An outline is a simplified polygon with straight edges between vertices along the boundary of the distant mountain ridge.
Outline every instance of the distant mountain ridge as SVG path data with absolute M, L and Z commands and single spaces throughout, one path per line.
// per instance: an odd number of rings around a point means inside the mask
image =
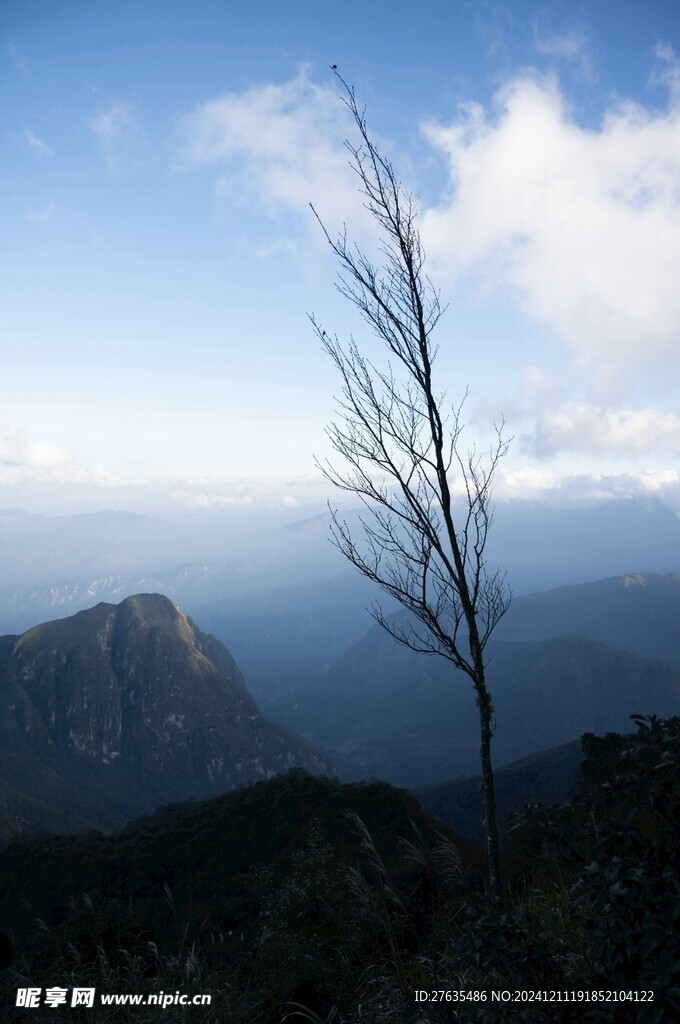
M 251 581 L 255 588 L 263 579 L 275 579 L 293 569 L 284 561 L 273 555 L 256 558 L 237 558 L 227 562 L 202 561 L 176 565 L 166 568 L 141 570 L 137 573 L 127 572 L 106 573 L 101 575 L 71 578 L 48 584 L 14 588 L 0 592 L 0 628 L 5 632 L 22 632 L 35 624 L 56 617 L 64 617 L 92 607 L 102 601 L 115 603 L 141 592 L 161 593 L 185 606 L 187 602 L 204 602 L 208 596 L 222 595 L 226 591 L 232 593 L 232 602 L 238 602 Z
M 562 636 L 578 635 L 605 643 L 641 656 L 680 662 L 680 573 L 659 573 L 638 572 L 516 597 L 494 633 L 496 639 L 533 641 Z
M 195 621 L 248 661 L 253 691 L 259 695 L 281 692 L 271 670 L 278 660 L 278 634 L 262 643 L 263 617 L 273 605 L 285 608 L 287 588 L 292 613 L 286 616 L 294 631 L 315 617 L 314 636 L 332 657 L 359 638 L 355 633 L 356 613 L 347 607 L 346 562 L 328 540 L 328 512 L 290 523 L 295 512 L 251 509 L 246 512 L 204 513 L 167 520 L 112 511 L 82 515 L 47 517 L 10 510 L 0 514 L 0 632 L 21 633 L 32 625 L 107 601 L 117 602 L 136 592 L 164 593 L 192 615 Z M 530 502 L 499 504 L 489 544 L 489 564 L 504 567 L 515 595 L 624 573 L 680 571 L 680 519 L 660 502 L 633 498 L 568 509 L 547 507 Z M 291 688 L 315 680 L 327 656 L 296 659 L 292 651 L 286 670 Z M 314 588 L 327 590 L 326 607 L 335 595 L 339 609 L 336 620 L 320 621 Z M 345 512 L 350 526 L 359 526 L 357 509 Z M 241 595 L 248 598 L 247 607 L 235 605 Z M 296 684 L 295 674 L 306 677 Z
M 521 813 L 527 805 L 553 805 L 567 803 L 580 777 L 580 768 L 585 756 L 580 739 L 569 743 L 525 757 L 505 765 L 495 771 L 495 789 L 499 826 L 504 833 L 508 829 L 511 815 Z M 483 840 L 485 834 L 484 819 L 485 810 L 481 776 L 463 777 L 412 791 L 419 803 L 446 824 L 465 835 Z
M 347 780 L 378 777 L 397 785 L 424 786 L 478 771 L 478 718 L 469 679 L 442 658 L 420 656 L 395 643 L 378 625 L 337 660 L 321 685 L 262 702 L 268 716 L 325 748 Z M 495 710 L 493 752 L 495 766 L 571 741 L 586 732 L 628 731 L 632 713 L 670 715 L 680 712 L 680 666 L 634 655 L 586 638 L 570 636 L 533 641 L 493 642 L 488 647 L 488 677 Z
M 103 827 L 113 827 L 166 801 L 223 792 L 249 781 L 268 778 L 295 765 L 314 771 L 331 771 L 329 760 L 302 741 L 264 720 L 229 652 L 214 638 L 202 633 L 166 596 L 148 594 L 131 596 L 118 605 L 102 604 L 71 617 L 39 625 L 21 635 L 0 638 L 0 799 L 12 807 L 12 793 L 23 798 L 2 837 L 40 826 L 38 810 L 46 800 L 51 810 Z

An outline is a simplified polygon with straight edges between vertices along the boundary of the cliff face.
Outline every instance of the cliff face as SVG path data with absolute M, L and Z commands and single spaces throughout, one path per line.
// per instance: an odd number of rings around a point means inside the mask
M 129 816 L 158 802 L 223 791 L 249 781 L 266 778 L 297 765 L 311 771 L 328 771 L 327 760 L 300 740 L 263 719 L 228 651 L 216 640 L 200 632 L 171 601 L 159 595 L 135 595 L 118 605 L 102 604 L 66 619 L 40 625 L 19 636 L 0 639 L 0 738 L 6 754 L 0 762 L 0 777 L 5 786 L 37 801 L 46 798 L 41 778 L 46 767 L 64 780 L 57 801 L 64 810 L 100 824 L 117 824 L 124 806 L 115 814 L 92 814 L 93 788 L 99 793 L 109 779 L 123 806 L 126 802 L 120 788 L 129 792 Z M 74 799 L 73 791 L 82 788 L 82 800 Z

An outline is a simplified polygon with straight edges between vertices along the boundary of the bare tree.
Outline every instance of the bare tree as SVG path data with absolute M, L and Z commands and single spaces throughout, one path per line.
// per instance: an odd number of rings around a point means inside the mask
M 439 295 L 424 272 L 424 257 L 412 194 L 400 183 L 390 162 L 382 156 L 369 136 L 364 112 L 358 108 L 353 90 L 337 75 L 345 91 L 343 97 L 359 132 L 358 146 L 345 142 L 365 205 L 381 232 L 380 263 L 376 263 L 359 247 L 349 242 L 345 231 L 334 240 L 312 208 L 340 265 L 337 288 L 357 309 L 368 326 L 389 351 L 381 369 L 363 355 L 353 337 L 345 347 L 311 316 L 313 327 L 338 370 L 342 385 L 337 401 L 338 418 L 326 431 L 342 466 L 316 462 L 331 483 L 361 499 L 365 507 L 358 543 L 346 521 L 331 508 L 333 542 L 357 569 L 407 609 L 407 619 L 386 617 L 380 604 L 373 605 L 373 616 L 398 642 L 419 653 L 443 656 L 471 679 L 478 708 L 490 893 L 500 895 L 499 850 L 491 752 L 493 706 L 486 679 L 484 651 L 495 626 L 509 606 L 510 596 L 503 572 L 488 572 L 484 552 L 492 523 L 491 484 L 509 442 L 503 437 L 504 422 L 497 426 L 487 459 L 474 450 L 461 454 L 462 403 L 445 413 L 445 394 L 434 389 L 433 368 L 437 352 L 431 338 L 444 312 Z M 454 504 L 453 482 L 463 497 L 459 504 Z

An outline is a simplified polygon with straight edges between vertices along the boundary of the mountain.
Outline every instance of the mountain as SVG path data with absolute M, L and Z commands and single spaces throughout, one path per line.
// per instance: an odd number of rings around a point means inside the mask
M 300 740 L 264 720 L 229 652 L 214 638 L 202 633 L 167 597 L 146 594 L 129 597 L 118 605 L 102 604 L 68 618 L 38 625 L 22 635 L 0 637 L 0 798 L 7 810 L 2 840 L 19 831 L 51 829 L 54 813 L 110 829 L 167 801 L 221 792 L 252 780 L 267 778 L 297 765 L 313 771 L 331 771 L 328 760 Z
M 251 930 L 262 894 L 262 870 L 267 868 L 278 882 L 309 844 L 310 825 L 318 828 L 342 865 L 356 865 L 362 856 L 362 838 L 347 818 L 348 810 L 359 816 L 373 838 L 390 875 L 410 879 L 412 865 L 405 861 L 400 839 L 413 837 L 413 823 L 429 845 L 442 833 L 455 840 L 466 865 L 478 868 L 483 857 L 477 842 L 455 836 L 421 809 L 412 795 L 382 783 L 342 786 L 336 781 L 297 771 L 211 799 L 169 806 L 111 836 L 30 837 L 17 840 L 0 853 L 0 919 L 24 940 L 36 940 L 35 916 L 52 928 L 58 927 L 86 892 L 113 933 L 134 913 L 134 940 L 147 929 L 176 949 L 177 929 L 164 896 L 164 885 L 171 887 L 175 919 L 190 922 L 190 940 L 237 928 Z M 67 923 L 62 943 L 66 947 L 70 932 Z
M 110 510 L 93 513 L 50 517 L 9 510 L 0 513 L 0 573 L 6 587 L 22 587 L 53 583 L 66 579 L 139 570 L 162 562 L 179 543 L 183 532 L 177 524 L 157 518 Z
M 258 594 L 276 584 L 289 583 L 300 574 L 305 577 L 308 570 L 284 555 L 260 553 L 252 557 L 244 555 L 225 562 L 203 561 L 176 564 L 163 568 L 141 568 L 136 572 L 114 572 L 63 579 L 27 586 L 18 586 L 0 591 L 0 628 L 5 632 L 21 632 L 48 618 L 63 617 L 91 607 L 103 600 L 113 604 L 140 592 L 160 592 L 185 607 L 209 604 L 210 613 L 204 620 L 204 625 L 213 618 L 211 600 L 220 599 L 216 607 L 218 625 L 220 621 L 219 606 L 225 593 L 231 595 L 225 604 L 243 618 L 237 609 L 244 598 L 254 604 L 253 616 L 249 624 L 251 633 L 257 633 L 257 623 L 266 611 L 267 597 L 260 601 Z M 229 636 L 239 635 L 228 628 Z
M 203 604 L 253 589 L 308 582 L 338 572 L 343 560 L 323 535 L 311 543 L 307 536 L 287 529 L 288 514 L 251 510 L 244 520 L 235 509 L 231 514 L 199 513 L 169 520 L 115 511 L 51 517 L 14 510 L 0 510 L 0 631 L 18 633 L 49 618 L 65 616 L 90 607 L 102 600 L 116 602 L 138 592 L 162 592 L 185 607 Z
M 627 579 L 653 575 L 648 570 L 680 572 L 680 519 L 659 501 L 629 499 L 567 509 L 552 508 L 528 502 L 508 503 L 498 507 L 489 542 L 488 563 L 505 567 L 515 596 L 564 583 L 575 585 L 617 573 L 628 573 Z M 367 621 L 366 609 L 377 599 L 382 600 L 389 615 L 392 602 L 358 575 L 338 572 L 335 576 L 293 586 L 263 587 L 236 595 L 227 593 L 221 601 L 190 605 L 194 619 L 230 647 L 247 670 L 249 681 L 259 700 L 317 686 L 341 651 L 360 640 L 359 630 Z M 648 587 L 646 623 L 658 622 L 647 632 L 651 642 L 633 649 L 620 641 L 626 630 L 597 633 L 597 621 L 614 618 L 607 610 L 607 593 L 592 611 L 593 632 L 584 627 L 589 615 L 565 616 L 559 629 L 515 634 L 524 598 L 516 597 L 496 636 L 505 639 L 546 639 L 553 635 L 583 635 L 647 656 L 666 657 L 665 650 L 656 650 L 653 643 L 662 633 L 668 614 L 657 615 L 658 603 Z M 324 545 L 328 549 L 329 513 L 293 524 L 283 531 L 320 557 Z M 362 537 L 358 513 L 349 509 L 345 517 L 358 538 Z M 574 595 L 573 610 L 577 610 L 580 598 L 588 599 L 585 589 Z M 641 638 L 646 626 L 638 625 L 636 632 Z
M 486 552 L 488 565 L 506 568 L 513 591 L 518 594 L 625 573 L 642 572 L 680 572 L 680 517 L 658 499 L 631 497 L 565 507 L 553 507 L 544 503 L 520 500 L 497 504 Z M 328 539 L 331 517 L 326 513 L 289 526 L 286 533 L 306 537 L 310 545 Z M 361 540 L 361 519 L 366 513 L 360 507 L 344 510 L 341 518 L 346 521 L 354 539 Z M 460 520 L 465 511 L 459 504 L 453 511 Z
M 581 741 L 577 740 L 515 761 L 495 770 L 495 791 L 500 831 L 507 831 L 511 814 L 521 813 L 527 805 L 553 805 L 566 803 L 578 781 L 584 754 Z M 463 835 L 484 839 L 484 805 L 481 776 L 459 778 L 432 786 L 417 788 L 413 792 L 419 803 L 443 822 Z
M 623 575 L 516 597 L 494 633 L 496 639 L 519 640 L 540 640 L 552 637 L 576 635 L 600 641 L 641 656 L 658 658 L 680 663 L 680 573 L 655 574 L 646 572 Z
M 420 656 L 397 644 L 377 625 L 357 644 L 337 659 L 321 686 L 262 702 L 267 716 L 324 747 L 347 779 L 379 777 L 399 785 L 424 786 L 478 771 L 478 719 L 470 680 L 442 658 Z M 631 713 L 673 715 L 680 710 L 680 667 L 662 661 L 642 658 L 591 640 L 577 637 L 562 637 L 532 642 L 498 642 L 488 645 L 488 679 L 496 713 L 493 753 L 496 766 L 572 740 L 585 732 L 627 731 Z

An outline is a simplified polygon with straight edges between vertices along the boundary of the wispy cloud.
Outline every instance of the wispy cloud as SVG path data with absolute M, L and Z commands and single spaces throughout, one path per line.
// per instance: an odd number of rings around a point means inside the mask
M 516 23 L 516 19 L 510 7 L 505 3 L 498 0 L 476 0 L 474 22 L 477 34 L 484 47 L 487 58 L 497 57 L 507 53 Z
M 23 138 L 25 143 L 30 150 L 37 158 L 42 159 L 50 157 L 54 154 L 54 150 L 42 139 L 38 136 L 29 128 L 25 128 L 23 132 Z
M 202 104 L 184 118 L 180 126 L 181 165 L 186 168 L 215 167 L 222 172 L 217 184 L 218 190 L 238 202 L 255 202 L 273 216 L 290 211 L 311 225 L 309 206 L 310 200 L 330 226 L 339 225 L 356 211 L 357 220 L 364 222 L 363 211 L 357 200 L 357 182 L 348 165 L 343 142 L 352 128 L 349 116 L 336 87 L 319 85 L 312 81 L 307 70 L 303 67 L 293 79 L 285 83 L 255 86 L 240 93 L 228 93 Z
M 15 424 L 3 423 L 0 427 L 0 483 L 12 485 L 30 483 L 57 484 L 90 484 L 100 487 L 115 487 L 131 481 L 123 481 L 101 464 L 86 466 L 79 464 L 66 449 L 58 445 L 33 438 L 27 431 Z
M 45 206 L 45 207 L 28 210 L 25 214 L 25 220 L 29 223 L 39 225 L 47 224 L 50 220 L 52 215 L 52 211 L 50 206 Z
M 325 503 L 328 496 L 328 485 L 322 478 L 315 476 L 306 476 L 293 479 L 223 479 L 202 477 L 188 478 L 157 484 L 162 487 L 169 498 L 179 506 L 192 510 L 205 510 L 261 508 L 296 508 L 309 504 Z
M 540 30 L 535 28 L 534 49 L 541 55 L 572 66 L 584 78 L 590 80 L 594 79 L 594 64 L 591 57 L 589 40 L 585 32 L 581 29 L 572 29 L 564 33 L 542 34 Z
M 28 77 L 29 73 L 28 61 L 17 45 L 14 43 L 9 43 L 8 50 L 12 66 L 24 77 Z
M 132 105 L 120 99 L 113 99 L 106 108 L 88 121 L 88 125 L 110 167 L 115 170 L 130 170 L 139 165 L 141 133 Z
M 208 494 L 203 492 L 189 496 L 185 496 L 185 500 L 188 507 L 198 510 L 209 510 L 239 508 L 246 508 L 253 505 L 255 499 L 250 495 L 236 496 L 232 495 L 216 494 Z
M 252 506 L 260 506 L 280 504 L 282 484 L 251 479 L 238 479 L 232 480 L 204 477 L 187 478 L 164 484 L 173 501 L 191 510 L 210 510 L 248 508 Z
M 680 100 L 680 61 L 671 46 L 666 43 L 657 43 L 654 52 L 657 59 L 657 63 L 650 77 L 650 86 L 664 88 L 669 91 L 676 101 Z

